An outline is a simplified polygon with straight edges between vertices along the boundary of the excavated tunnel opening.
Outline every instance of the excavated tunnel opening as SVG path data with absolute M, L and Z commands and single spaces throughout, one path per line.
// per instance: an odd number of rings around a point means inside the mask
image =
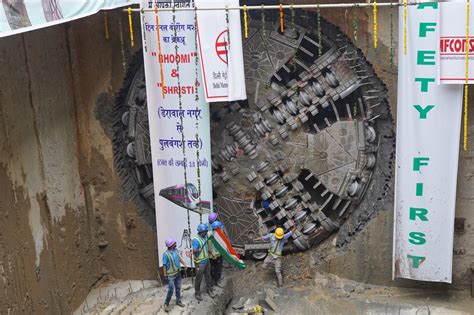
M 337 246 L 345 245 L 386 203 L 390 196 L 394 155 L 394 130 L 385 86 L 375 74 L 372 67 L 347 36 L 333 25 L 321 18 L 321 36 L 318 35 L 317 16 L 310 12 L 296 10 L 301 19 L 280 33 L 277 15 L 269 13 L 263 24 L 260 14 L 250 14 L 249 36 L 243 44 L 246 82 L 248 101 L 211 104 L 212 169 L 215 210 L 219 212 L 233 245 L 242 252 L 261 258 L 264 245 L 252 242 L 257 235 L 274 231 L 277 225 L 289 229 L 296 225 L 290 248 L 304 250 L 316 245 L 334 233 L 338 232 Z M 144 220 L 154 227 L 154 197 L 143 60 L 140 52 L 131 63 L 123 88 L 117 97 L 115 108 L 114 143 L 115 164 L 126 192 L 137 205 Z

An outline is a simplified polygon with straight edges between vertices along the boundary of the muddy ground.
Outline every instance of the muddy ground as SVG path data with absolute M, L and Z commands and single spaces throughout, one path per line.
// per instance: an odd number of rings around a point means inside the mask
M 371 285 L 341 278 L 327 272 L 320 272 L 309 263 L 308 255 L 300 254 L 283 257 L 283 267 L 284 285 L 281 289 L 277 287 L 276 279 L 273 272 L 261 269 L 261 262 L 254 263 L 250 262 L 246 271 L 228 270 L 227 274 L 232 277 L 234 285 L 234 297 L 227 312 L 235 312 L 232 306 L 242 298 L 246 300 L 266 297 L 265 291 L 270 288 L 276 295 L 274 300 L 278 308 L 276 313 L 281 314 L 474 314 L 474 300 L 465 291 L 425 290 Z

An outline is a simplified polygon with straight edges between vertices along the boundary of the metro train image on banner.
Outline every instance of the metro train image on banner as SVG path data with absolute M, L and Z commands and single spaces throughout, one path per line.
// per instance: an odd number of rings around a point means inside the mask
M 201 214 L 210 214 L 210 201 L 203 200 L 199 201 L 200 196 L 198 191 L 194 184 L 190 183 L 184 185 L 177 185 L 165 188 L 160 190 L 159 195 L 179 206 L 184 208 L 195 212 Z

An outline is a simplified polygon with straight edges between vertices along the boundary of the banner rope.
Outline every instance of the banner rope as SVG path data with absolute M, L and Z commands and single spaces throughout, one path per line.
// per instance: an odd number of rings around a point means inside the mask
M 377 11 L 377 2 L 378 1 L 374 0 L 373 9 L 373 42 L 374 48 L 377 48 Z
M 466 38 L 465 61 L 465 75 L 464 98 L 464 106 L 463 129 L 463 147 L 464 151 L 467 151 L 468 141 L 468 94 L 469 72 L 469 45 L 470 19 L 470 0 L 466 0 Z
M 122 61 L 123 73 L 125 74 L 127 71 L 126 61 L 125 57 L 124 42 L 123 34 L 122 19 L 121 15 L 119 15 L 119 35 Z
M 197 29 L 198 25 L 197 20 L 197 12 L 195 9 L 195 17 L 194 15 L 195 30 L 194 34 L 195 38 L 195 82 L 194 86 L 196 114 L 199 108 L 199 78 L 198 71 L 199 63 L 198 44 Z M 199 129 L 199 118 L 197 114 L 195 115 L 196 119 L 195 125 L 196 129 L 196 161 L 197 165 L 196 169 L 197 175 L 197 179 L 199 198 L 199 209 L 201 212 L 201 200 L 202 202 L 201 195 L 202 191 L 201 184 L 200 156 L 200 152 Z M 200 221 L 202 224 L 202 213 L 200 213 Z M 189 221 L 187 225 L 190 225 Z
M 391 3 L 390 10 L 390 68 L 392 69 L 394 65 L 394 56 L 393 33 L 394 28 L 393 21 L 393 3 L 391 0 L 390 5 Z
M 321 22 L 321 15 L 319 7 L 318 6 L 317 13 L 317 28 L 318 46 L 318 57 L 321 57 L 322 53 L 322 39 Z
M 182 149 L 183 159 L 183 164 L 184 186 L 184 192 L 188 188 L 187 167 L 186 150 L 184 130 L 184 122 L 183 115 L 178 115 L 180 116 L 181 132 Z M 178 87 L 178 103 L 180 112 L 184 111 L 182 110 L 183 106 L 181 89 L 180 70 L 180 61 L 177 57 L 176 62 L 177 85 Z M 187 214 L 188 228 L 190 232 L 190 211 L 191 210 L 187 209 Z M 173 26 L 176 26 L 176 12 L 177 11 L 173 10 L 173 15 L 172 19 L 173 23 Z M 179 54 L 178 47 L 179 49 L 178 42 L 175 45 L 175 55 L 178 56 Z M 177 37 L 177 27 L 174 27 L 174 36 Z M 159 24 L 157 24 L 157 29 L 159 29 Z
M 294 5 L 292 2 L 290 9 L 291 14 L 291 18 L 292 30 L 294 31 L 296 30 L 295 25 L 295 14 Z
M 247 18 L 248 20 L 246 5 L 244 5 L 243 16 L 244 14 L 244 36 L 246 40 L 248 37 L 248 22 Z
M 358 20 L 358 16 L 354 10 L 353 14 L 353 18 L 352 23 L 353 31 L 354 43 L 357 48 L 358 42 L 358 36 L 357 32 L 358 32 L 359 21 Z M 358 4 L 356 2 L 354 5 L 354 8 L 357 8 L 358 6 Z
M 403 26 L 403 50 L 405 56 L 407 53 L 407 17 L 408 13 L 407 6 L 407 0 L 404 0 L 403 5 L 404 5 L 403 18 L 404 23 Z
M 155 22 L 157 30 L 158 55 L 157 57 L 159 62 L 160 70 L 161 90 L 163 99 L 165 98 L 164 87 L 165 87 L 164 76 L 162 60 L 163 59 L 159 57 L 162 56 L 162 55 L 160 35 L 159 21 L 158 14 L 158 5 L 156 5 L 155 8 Z
M 105 37 L 108 41 L 109 37 L 108 20 L 107 12 L 108 11 L 104 11 L 104 27 Z
M 147 41 L 145 27 L 142 27 L 143 33 L 142 37 L 143 39 L 143 47 L 145 52 L 147 52 Z M 145 16 L 143 11 L 142 10 L 141 15 L 142 25 L 145 25 Z
M 130 36 L 130 44 L 132 47 L 135 46 L 135 43 L 133 39 L 133 28 L 132 11 L 132 7 L 128 7 L 128 24 Z
M 195 100 L 196 110 L 198 110 L 198 103 L 199 99 L 198 88 L 199 84 L 198 79 L 198 68 L 199 64 L 198 45 L 198 38 L 197 34 L 198 30 L 197 13 L 195 1 L 193 0 L 193 5 L 195 9 L 194 12 L 194 24 L 195 30 L 194 34 L 195 38 L 195 72 Z M 199 155 L 199 146 L 196 153 L 198 166 L 197 164 L 197 175 L 199 198 L 199 208 L 201 211 L 201 181 L 200 176 Z M 191 230 L 190 215 L 188 210 L 187 222 L 188 228 L 188 235 L 190 243 L 192 245 L 191 234 Z M 197 115 L 196 116 L 196 143 L 198 143 L 198 137 L 199 123 Z M 194 260 L 191 256 L 191 268 L 193 268 Z M 200 213 L 200 221 L 202 224 L 202 216 Z M 194 273 L 192 276 L 192 281 L 194 284 Z
M 253 10 L 270 10 L 291 9 L 292 7 L 298 9 L 307 9 L 318 8 L 318 6 L 323 9 L 334 8 L 354 8 L 354 4 L 356 4 L 360 7 L 371 7 L 375 5 L 371 2 L 353 2 L 351 3 L 321 3 L 315 4 L 296 4 L 284 5 L 283 3 L 276 5 L 248 5 L 247 8 L 248 11 Z M 207 11 L 223 10 L 227 8 L 230 10 L 243 10 L 243 6 L 228 6 L 224 7 L 220 6 L 215 7 L 209 7 L 201 8 L 199 7 L 195 10 L 202 11 L 200 10 Z M 194 8 L 185 7 L 181 8 L 162 8 L 161 11 L 187 11 L 194 10 Z M 422 3 L 428 3 L 424 1 L 410 1 L 410 4 L 405 0 L 403 4 L 402 2 L 395 4 L 398 6 L 418 5 Z M 389 7 L 391 2 L 383 2 L 381 3 L 377 3 L 377 7 Z M 142 9 L 131 9 L 135 12 L 138 12 Z M 153 9 L 144 9 L 144 11 L 153 11 Z
M 228 41 L 228 45 L 226 47 L 226 58 L 228 58 L 228 52 L 230 51 L 231 40 L 230 37 L 230 30 L 229 15 L 229 11 L 227 7 L 227 5 L 225 10 L 226 24 L 226 28 Z M 227 60 L 227 65 L 228 63 L 228 59 Z

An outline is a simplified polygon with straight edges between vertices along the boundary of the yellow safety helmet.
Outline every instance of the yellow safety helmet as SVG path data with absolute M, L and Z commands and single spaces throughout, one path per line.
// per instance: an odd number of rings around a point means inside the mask
M 284 236 L 284 230 L 281 228 L 277 228 L 275 231 L 275 237 L 278 239 L 282 239 Z

